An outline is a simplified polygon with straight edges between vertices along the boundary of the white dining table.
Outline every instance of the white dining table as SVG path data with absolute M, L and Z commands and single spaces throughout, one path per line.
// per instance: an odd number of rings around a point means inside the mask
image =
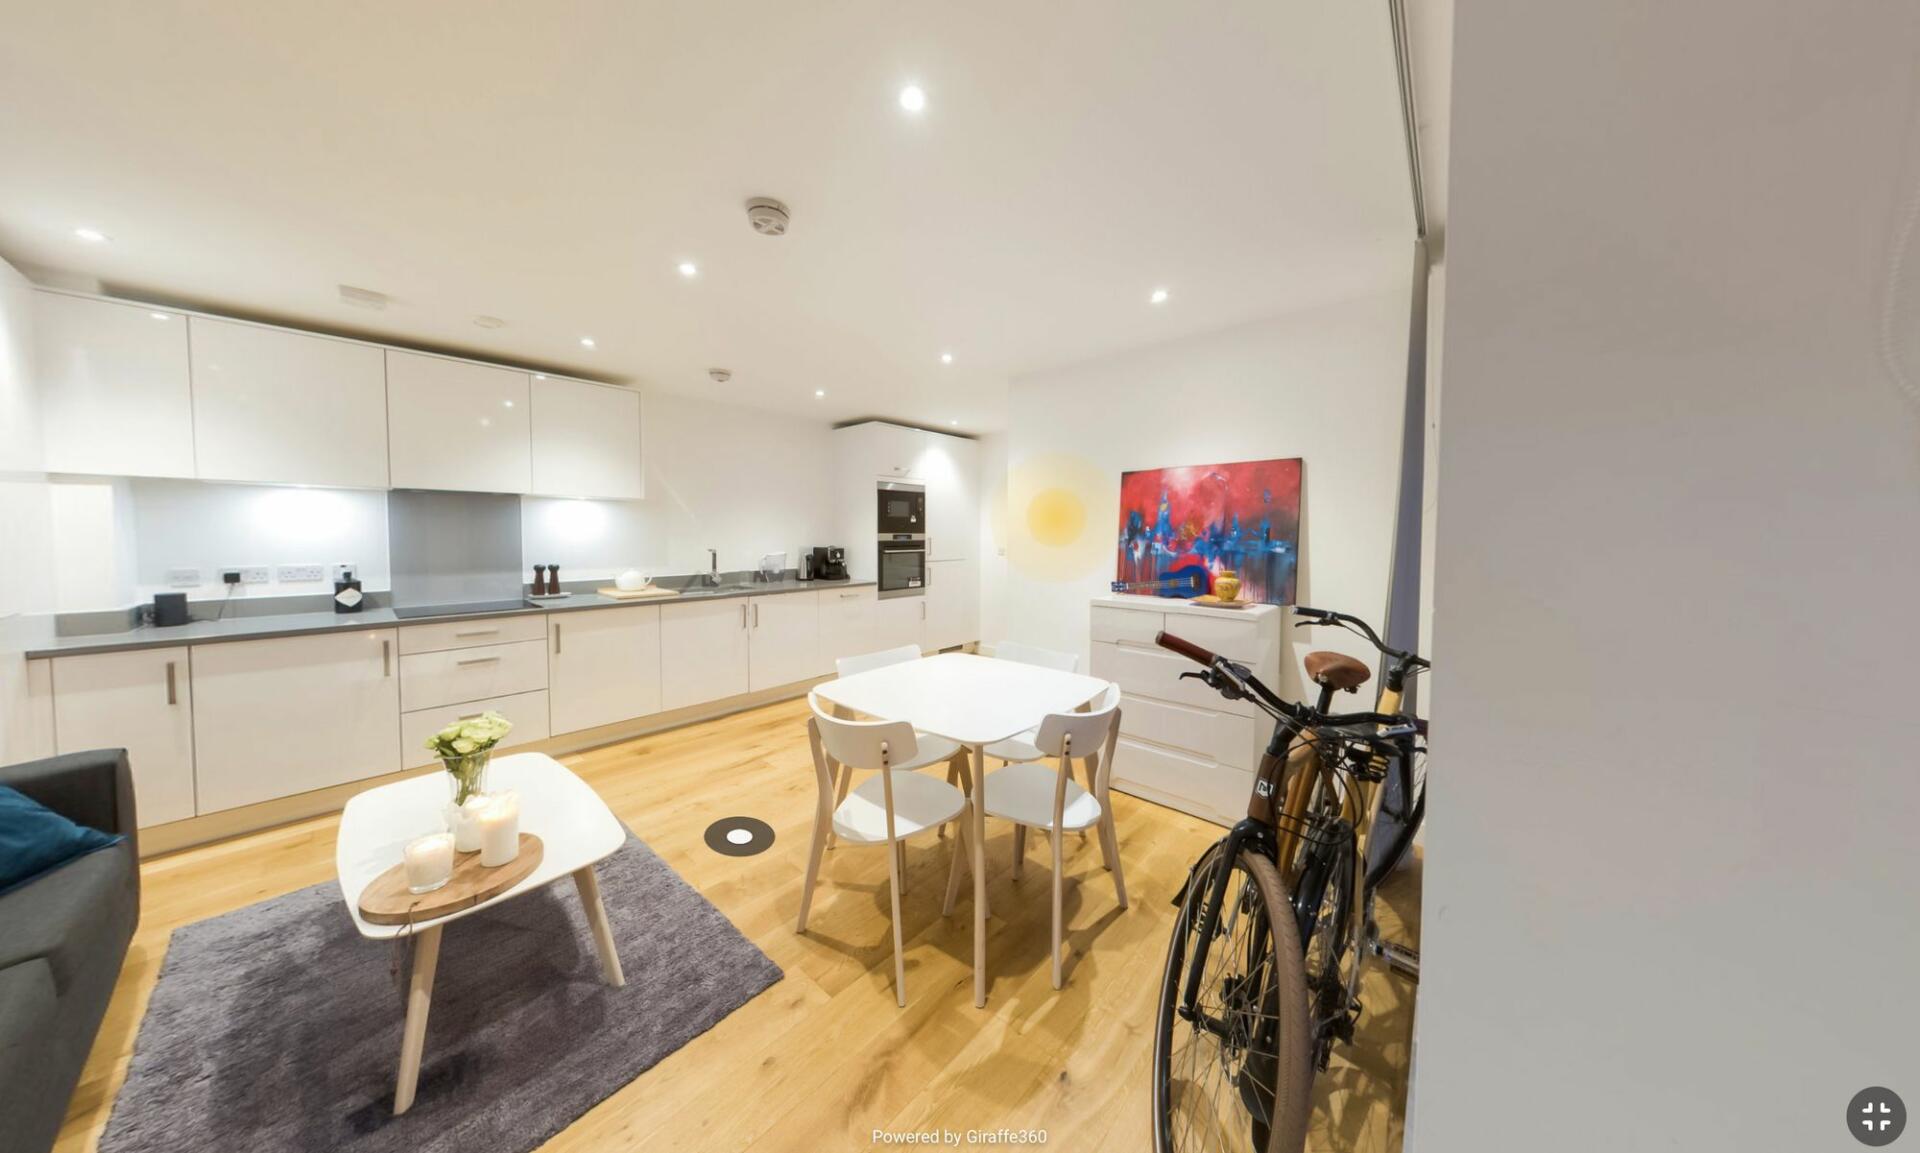
M 1036 727 L 1047 714 L 1071 712 L 1099 697 L 1108 687 L 1104 680 L 1031 665 L 961 653 L 944 653 L 875 669 L 820 684 L 814 691 L 822 700 L 874 719 L 909 722 L 918 731 L 950 739 L 969 748 L 972 762 L 971 834 L 968 838 L 974 893 L 974 959 L 976 1006 L 987 1004 L 986 954 L 985 811 L 985 747 Z

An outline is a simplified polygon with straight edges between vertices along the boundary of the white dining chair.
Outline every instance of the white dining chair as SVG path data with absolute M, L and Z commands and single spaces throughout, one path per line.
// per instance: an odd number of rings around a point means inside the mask
M 1002 659 L 1072 673 L 1078 673 L 1079 659 L 1077 654 L 1066 653 L 1013 641 L 1001 641 L 994 644 L 992 654 L 995 659 Z
M 1038 731 L 1037 727 L 1010 738 L 984 746 L 984 755 L 1010 764 L 1041 761 L 1048 755 L 1037 748 Z M 1110 682 L 1100 697 L 1087 708 L 1090 713 L 1117 709 L 1121 700 L 1121 690 L 1118 684 Z M 1095 756 L 1088 754 L 1082 760 L 1088 791 L 1097 789 Z M 1024 846 L 1024 832 L 1016 831 L 1016 842 Z M 1081 840 L 1085 839 L 1085 830 L 1081 829 Z
M 922 753 L 940 753 L 926 759 L 924 763 L 929 765 L 941 759 L 949 762 L 947 782 L 970 792 L 971 782 L 964 749 L 955 742 L 930 734 L 916 733 Z M 876 669 L 920 659 L 922 654 L 918 645 L 909 645 L 836 659 L 836 676 L 844 678 Z M 836 804 L 845 800 L 851 777 L 851 771 L 836 767 Z M 830 832 L 828 843 L 829 850 L 834 847 L 836 836 Z M 937 834 L 944 839 L 947 831 L 944 824 Z
M 845 843 L 885 845 L 888 857 L 897 1003 L 906 1007 L 900 898 L 905 870 L 904 845 L 906 838 L 957 820 L 961 831 L 956 838 L 942 915 L 950 915 L 956 898 L 961 860 L 965 855 L 966 819 L 972 810 L 965 794 L 952 785 L 913 770 L 939 761 L 922 747 L 911 725 L 904 722 L 860 722 L 835 717 L 810 693 L 809 739 L 816 770 L 819 796 L 796 930 L 804 934 L 827 836 L 835 833 Z M 836 803 L 829 759 L 849 770 L 873 770 L 876 775 L 852 790 L 848 797 Z
M 1063 893 L 1063 831 L 1097 828 L 1105 866 L 1112 872 L 1119 906 L 1124 909 L 1128 904 L 1108 788 L 1114 749 L 1119 729 L 1118 690 L 1111 690 L 1094 711 L 1050 714 L 1042 720 L 1032 747 L 1036 758 L 1016 762 L 986 775 L 983 784 L 985 814 L 1015 823 L 1013 877 L 1018 881 L 1023 871 L 1026 828 L 1039 828 L 1048 834 L 1052 860 L 1052 981 L 1055 989 L 1062 987 Z M 1095 760 L 1091 791 L 1073 779 L 1072 762 L 1075 756 Z M 1057 769 L 1051 769 L 1039 760 L 1043 757 L 1057 758 Z

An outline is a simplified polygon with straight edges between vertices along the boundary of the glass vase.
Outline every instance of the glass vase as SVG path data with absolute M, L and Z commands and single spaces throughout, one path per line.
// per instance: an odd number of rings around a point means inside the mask
M 491 749 L 463 756 L 442 758 L 453 804 L 462 805 L 472 796 L 486 794 L 487 773 L 491 757 Z

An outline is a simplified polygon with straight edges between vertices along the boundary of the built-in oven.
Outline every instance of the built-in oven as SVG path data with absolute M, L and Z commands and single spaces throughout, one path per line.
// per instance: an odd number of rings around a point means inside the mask
M 925 540 L 878 539 L 878 597 L 885 598 L 924 594 L 927 580 L 927 544 Z
M 877 534 L 882 537 L 897 536 L 923 536 L 927 533 L 925 509 L 925 491 L 922 485 L 881 479 L 878 483 L 877 500 Z

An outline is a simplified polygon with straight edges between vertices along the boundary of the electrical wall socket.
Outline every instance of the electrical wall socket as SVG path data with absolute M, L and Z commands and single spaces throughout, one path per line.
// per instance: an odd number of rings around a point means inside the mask
M 166 578 L 168 586 L 172 588 L 194 588 L 201 585 L 201 572 L 196 568 L 181 567 L 167 569 Z
M 278 566 L 276 572 L 276 580 L 282 583 L 299 582 L 319 582 L 326 579 L 326 566 L 319 564 L 291 564 Z
M 223 573 L 239 572 L 240 576 L 239 584 L 262 584 L 269 583 L 271 579 L 271 567 L 264 565 L 251 566 L 235 565 L 223 566 Z

